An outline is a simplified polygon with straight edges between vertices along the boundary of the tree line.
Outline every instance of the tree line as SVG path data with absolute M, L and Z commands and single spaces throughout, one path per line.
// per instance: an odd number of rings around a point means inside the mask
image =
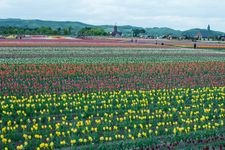
M 73 32 L 73 28 L 72 27 L 64 28 L 60 28 L 54 29 L 50 27 L 31 28 L 29 28 L 23 27 L 25 28 L 19 27 L 0 27 L 0 35 L 69 35 L 76 34 L 79 36 L 106 36 L 109 34 L 103 30 L 105 29 L 100 28 L 96 28 L 86 27 L 81 29 L 76 33 Z
M 0 35 L 10 35 L 14 34 L 19 35 L 23 34 L 28 35 L 71 35 L 72 33 L 72 27 L 65 28 L 61 28 L 53 29 L 50 27 L 31 28 L 29 28 L 23 27 L 25 28 L 19 27 L 0 27 Z
M 106 32 L 105 33 L 104 29 L 100 28 L 96 28 L 87 27 L 83 28 L 79 31 L 78 30 L 78 35 L 79 37 L 92 36 L 106 36 L 110 34 Z
M 31 28 L 25 27 L 13 27 L 11 26 L 7 27 L 3 26 L 1 27 L 0 28 L 0 35 L 77 35 L 78 37 L 93 36 L 109 36 L 110 34 L 103 29 L 99 27 L 85 27 L 81 29 L 76 33 L 72 27 L 60 28 L 52 29 L 54 28 L 48 27 Z M 143 34 L 147 32 L 143 29 L 133 29 L 132 31 L 132 35 L 133 37 L 137 37 L 141 34 Z

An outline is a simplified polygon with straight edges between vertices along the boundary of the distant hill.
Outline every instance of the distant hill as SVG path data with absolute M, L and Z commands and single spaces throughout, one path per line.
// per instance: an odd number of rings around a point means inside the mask
M 176 36 L 178 37 L 182 35 L 182 31 L 178 30 L 176 30 L 169 28 L 164 27 L 162 28 L 155 27 L 153 28 L 146 28 L 146 31 L 152 36 L 158 36 L 171 35 Z
M 14 27 L 29 28 L 35 28 L 46 27 L 50 27 L 54 29 L 61 28 L 67 28 L 72 27 L 74 32 L 78 32 L 81 29 L 85 27 L 92 27 L 92 25 L 87 24 L 79 22 L 61 21 L 50 21 L 36 20 L 32 20 L 14 19 L 0 19 L 0 26 L 10 26 Z
M 80 30 L 85 27 L 99 27 L 103 28 L 106 32 L 112 32 L 113 28 L 113 25 L 102 25 L 98 26 L 87 24 L 81 22 L 63 21 L 53 21 L 33 20 L 13 19 L 0 19 L 0 27 L 7 27 L 12 26 L 10 27 L 30 28 L 50 27 L 53 29 L 64 28 L 68 28 L 72 27 L 72 33 L 75 34 Z M 194 36 L 198 33 L 200 32 L 203 36 L 205 35 L 212 36 L 225 35 L 225 33 L 217 31 L 214 31 L 210 30 L 210 31 L 203 29 L 192 29 L 185 31 L 176 30 L 169 28 L 163 27 L 161 28 L 156 27 L 152 28 L 143 28 L 144 29 L 146 30 L 146 35 L 157 37 L 155 36 L 162 36 L 169 35 L 176 36 L 178 37 L 183 35 L 188 36 Z M 133 29 L 141 28 L 143 27 L 138 27 L 129 25 L 125 25 L 123 26 L 118 26 L 118 30 L 127 36 L 131 36 L 132 30 Z
M 196 28 L 194 29 L 192 29 L 182 32 L 182 35 L 190 37 L 193 37 L 197 35 L 197 34 L 201 34 L 203 38 L 204 37 L 212 37 L 224 35 L 225 33 L 218 31 L 209 30 Z

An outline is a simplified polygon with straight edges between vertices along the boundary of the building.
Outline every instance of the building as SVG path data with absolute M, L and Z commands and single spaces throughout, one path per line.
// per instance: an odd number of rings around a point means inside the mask
M 113 32 L 110 34 L 113 36 L 121 36 L 122 34 L 122 32 L 118 32 L 118 29 L 116 24 L 113 29 Z
M 194 38 L 198 40 L 212 40 L 216 38 L 215 32 L 214 34 L 213 31 L 211 31 L 210 25 L 208 25 L 206 30 L 201 30 L 195 34 Z
M 2 35 L 0 35 L 0 39 L 4 39 L 6 38 Z
M 195 39 L 200 40 L 204 37 L 203 36 L 201 32 L 198 32 L 194 37 Z
M 221 37 L 220 35 L 219 40 L 224 41 L 225 41 L 225 35 L 222 36 Z
M 210 31 L 211 29 L 210 30 L 210 25 L 208 25 L 207 30 Z

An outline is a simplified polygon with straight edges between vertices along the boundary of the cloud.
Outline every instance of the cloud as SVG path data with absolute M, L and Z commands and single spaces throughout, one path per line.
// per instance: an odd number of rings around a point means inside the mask
M 36 1 L 26 0 L 0 0 L 0 13 L 2 18 L 15 18 L 34 19 L 57 20 L 62 20 L 81 21 L 86 23 L 95 24 L 113 24 L 116 22 L 119 24 L 128 24 L 142 26 L 147 27 L 162 26 L 166 26 L 174 28 L 183 29 L 187 29 L 195 27 L 199 27 L 201 28 L 205 27 L 209 24 L 217 30 L 225 31 L 225 27 L 224 12 L 225 1 L 221 0 L 159 0 L 121 0 L 84 0 L 80 1 L 76 0 L 40 0 Z

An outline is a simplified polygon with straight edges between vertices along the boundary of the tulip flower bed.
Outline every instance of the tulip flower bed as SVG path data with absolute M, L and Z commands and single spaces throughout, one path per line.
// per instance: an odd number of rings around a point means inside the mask
M 0 89 L 2 95 L 22 95 L 37 94 L 54 93 L 58 94 L 65 93 L 92 92 L 100 91 L 129 90 L 137 90 L 141 89 L 145 90 L 182 87 L 190 87 L 221 86 L 225 85 L 225 62 L 213 62 L 197 63 L 161 63 L 121 64 L 41 64 L 32 64 L 16 65 L 18 64 L 9 65 L 5 64 L 1 66 L 0 71 L 1 78 L 0 79 Z
M 224 50 L 210 50 L 200 49 L 196 50 L 192 49 L 178 49 L 180 48 L 172 49 L 165 49 L 156 48 L 158 49 L 142 48 L 112 48 L 108 47 L 100 48 L 65 48 L 39 48 L 0 48 L 0 63 L 3 64 L 63 64 L 61 63 L 79 64 L 108 63 L 115 63 L 119 64 L 130 63 L 151 63 L 174 62 L 204 62 L 213 61 L 213 62 L 217 61 L 224 62 L 225 54 Z
M 159 48 L 162 47 L 167 48 L 172 47 L 174 46 L 167 44 L 169 45 L 164 44 L 164 45 L 159 44 L 157 45 L 155 44 L 155 40 L 147 40 L 149 41 L 142 40 L 138 40 L 141 41 L 137 43 L 133 43 L 132 44 L 131 39 L 122 38 L 120 39 L 111 38 L 107 39 L 99 39 L 95 38 L 87 39 L 81 39 L 71 38 L 67 39 L 63 38 L 65 39 L 19 39 L 1 39 L 0 42 L 0 47 L 74 47 L 72 46 L 79 47 L 146 47 L 150 48 L 155 47 Z
M 150 49 L 140 48 L 136 49 L 120 48 L 0 48 L 0 149 L 76 149 L 173 149 L 196 148 L 225 149 L 225 59 L 223 50 L 157 49 Z
M 174 148 L 175 146 L 182 147 L 197 144 L 210 145 L 212 141 L 216 147 L 225 142 L 224 128 L 225 114 L 225 108 L 224 104 L 225 96 L 225 87 L 216 87 L 210 88 L 209 87 L 192 89 L 188 88 L 177 88 L 168 90 L 164 89 L 159 90 L 139 91 L 135 90 L 127 91 L 99 92 L 92 93 L 64 94 L 58 95 L 54 94 L 36 95 L 32 95 L 28 97 L 4 96 L 0 96 L 1 106 L 0 110 L 1 112 L 1 142 L 2 148 L 6 146 L 10 148 L 17 147 L 17 149 L 31 149 L 38 148 L 43 149 L 76 146 L 81 147 L 85 145 L 94 148 L 98 146 L 107 147 L 112 144 L 121 143 L 116 146 L 128 146 L 126 148 L 145 147 Z
M 176 40 L 156 39 L 143 39 L 137 39 L 138 43 L 132 43 L 130 38 L 105 38 L 107 37 L 101 38 L 91 37 L 84 39 L 65 37 L 57 37 L 51 36 L 53 37 L 36 37 L 28 39 L 0 39 L 0 47 L 53 47 L 104 47 L 133 47 L 140 48 L 138 47 L 155 48 L 169 48 L 182 47 L 193 48 L 194 43 L 192 41 L 188 40 Z M 215 42 L 209 41 L 199 41 L 195 42 L 197 44 L 197 48 L 212 49 L 225 49 L 225 43 L 221 41 L 219 42 L 213 41 Z M 155 43 L 157 42 L 158 44 Z

